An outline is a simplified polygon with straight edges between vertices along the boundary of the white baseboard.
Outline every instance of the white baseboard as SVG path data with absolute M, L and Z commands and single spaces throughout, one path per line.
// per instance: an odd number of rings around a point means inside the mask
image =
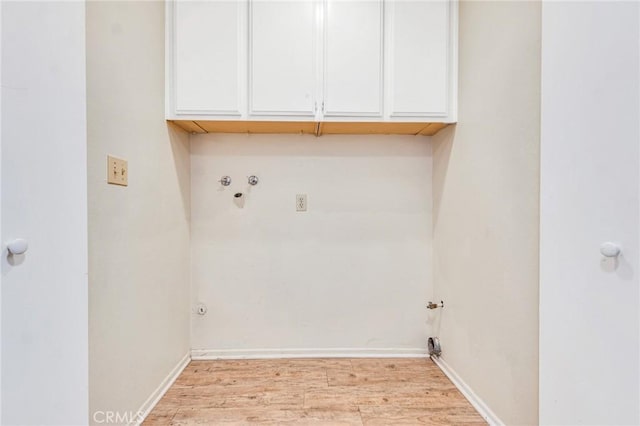
M 442 358 L 432 357 L 434 362 L 451 381 L 478 412 L 491 426 L 504 426 L 505 424 L 498 417 L 484 402 L 460 377 Z
M 237 359 L 266 359 L 289 358 L 428 358 L 427 348 L 328 348 L 326 349 L 310 348 L 308 349 L 224 349 L 220 350 L 216 349 L 196 349 L 191 351 L 191 359 L 196 360 Z
M 137 412 L 140 413 L 135 422 L 131 423 L 131 425 L 139 426 L 145 419 L 176 380 L 191 360 L 190 353 L 187 353 L 178 363 L 165 378 L 158 387 L 145 402 Z

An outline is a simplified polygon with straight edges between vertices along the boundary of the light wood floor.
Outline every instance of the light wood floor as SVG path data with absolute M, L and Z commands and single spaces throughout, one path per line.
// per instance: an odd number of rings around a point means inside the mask
M 274 424 L 379 425 L 403 424 L 462 425 L 482 425 L 487 424 L 432 361 L 428 359 L 283 359 L 273 360 L 192 361 L 148 417 L 144 425 L 241 424 L 259 423 Z

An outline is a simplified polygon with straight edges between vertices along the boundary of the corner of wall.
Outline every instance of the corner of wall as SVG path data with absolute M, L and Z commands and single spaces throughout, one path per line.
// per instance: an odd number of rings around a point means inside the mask
M 139 410 L 146 411 L 189 358 L 190 344 L 190 208 L 191 202 L 189 134 L 164 120 L 164 2 L 87 2 L 87 40 L 89 251 L 89 328 L 90 374 L 89 391 L 91 412 L 135 413 Z M 106 154 L 128 159 L 129 185 L 125 187 L 106 184 Z
M 538 329 L 540 114 L 540 64 L 541 4 L 537 2 L 460 2 L 460 24 L 459 123 L 444 129 L 433 137 L 434 251 L 434 285 L 436 298 L 445 302 L 437 332 L 442 346 L 442 363 L 477 407 L 486 407 L 486 418 L 492 422 L 510 424 L 537 424 L 538 417 Z

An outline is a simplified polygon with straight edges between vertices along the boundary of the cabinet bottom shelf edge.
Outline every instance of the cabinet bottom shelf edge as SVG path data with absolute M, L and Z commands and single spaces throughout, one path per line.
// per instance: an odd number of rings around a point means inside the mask
M 191 133 L 238 133 L 261 134 L 310 134 L 318 136 L 333 134 L 343 134 L 366 135 L 377 134 L 386 135 L 416 135 L 431 136 L 453 123 L 437 122 L 325 122 L 303 121 L 250 121 L 194 120 L 168 119 L 167 121 L 172 123 L 184 130 Z

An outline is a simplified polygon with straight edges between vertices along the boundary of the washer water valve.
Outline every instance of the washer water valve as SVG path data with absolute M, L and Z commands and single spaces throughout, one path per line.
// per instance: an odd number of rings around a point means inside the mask
M 444 302 L 442 301 L 440 301 L 440 304 L 434 303 L 430 301 L 429 301 L 426 307 L 429 309 L 444 308 Z

